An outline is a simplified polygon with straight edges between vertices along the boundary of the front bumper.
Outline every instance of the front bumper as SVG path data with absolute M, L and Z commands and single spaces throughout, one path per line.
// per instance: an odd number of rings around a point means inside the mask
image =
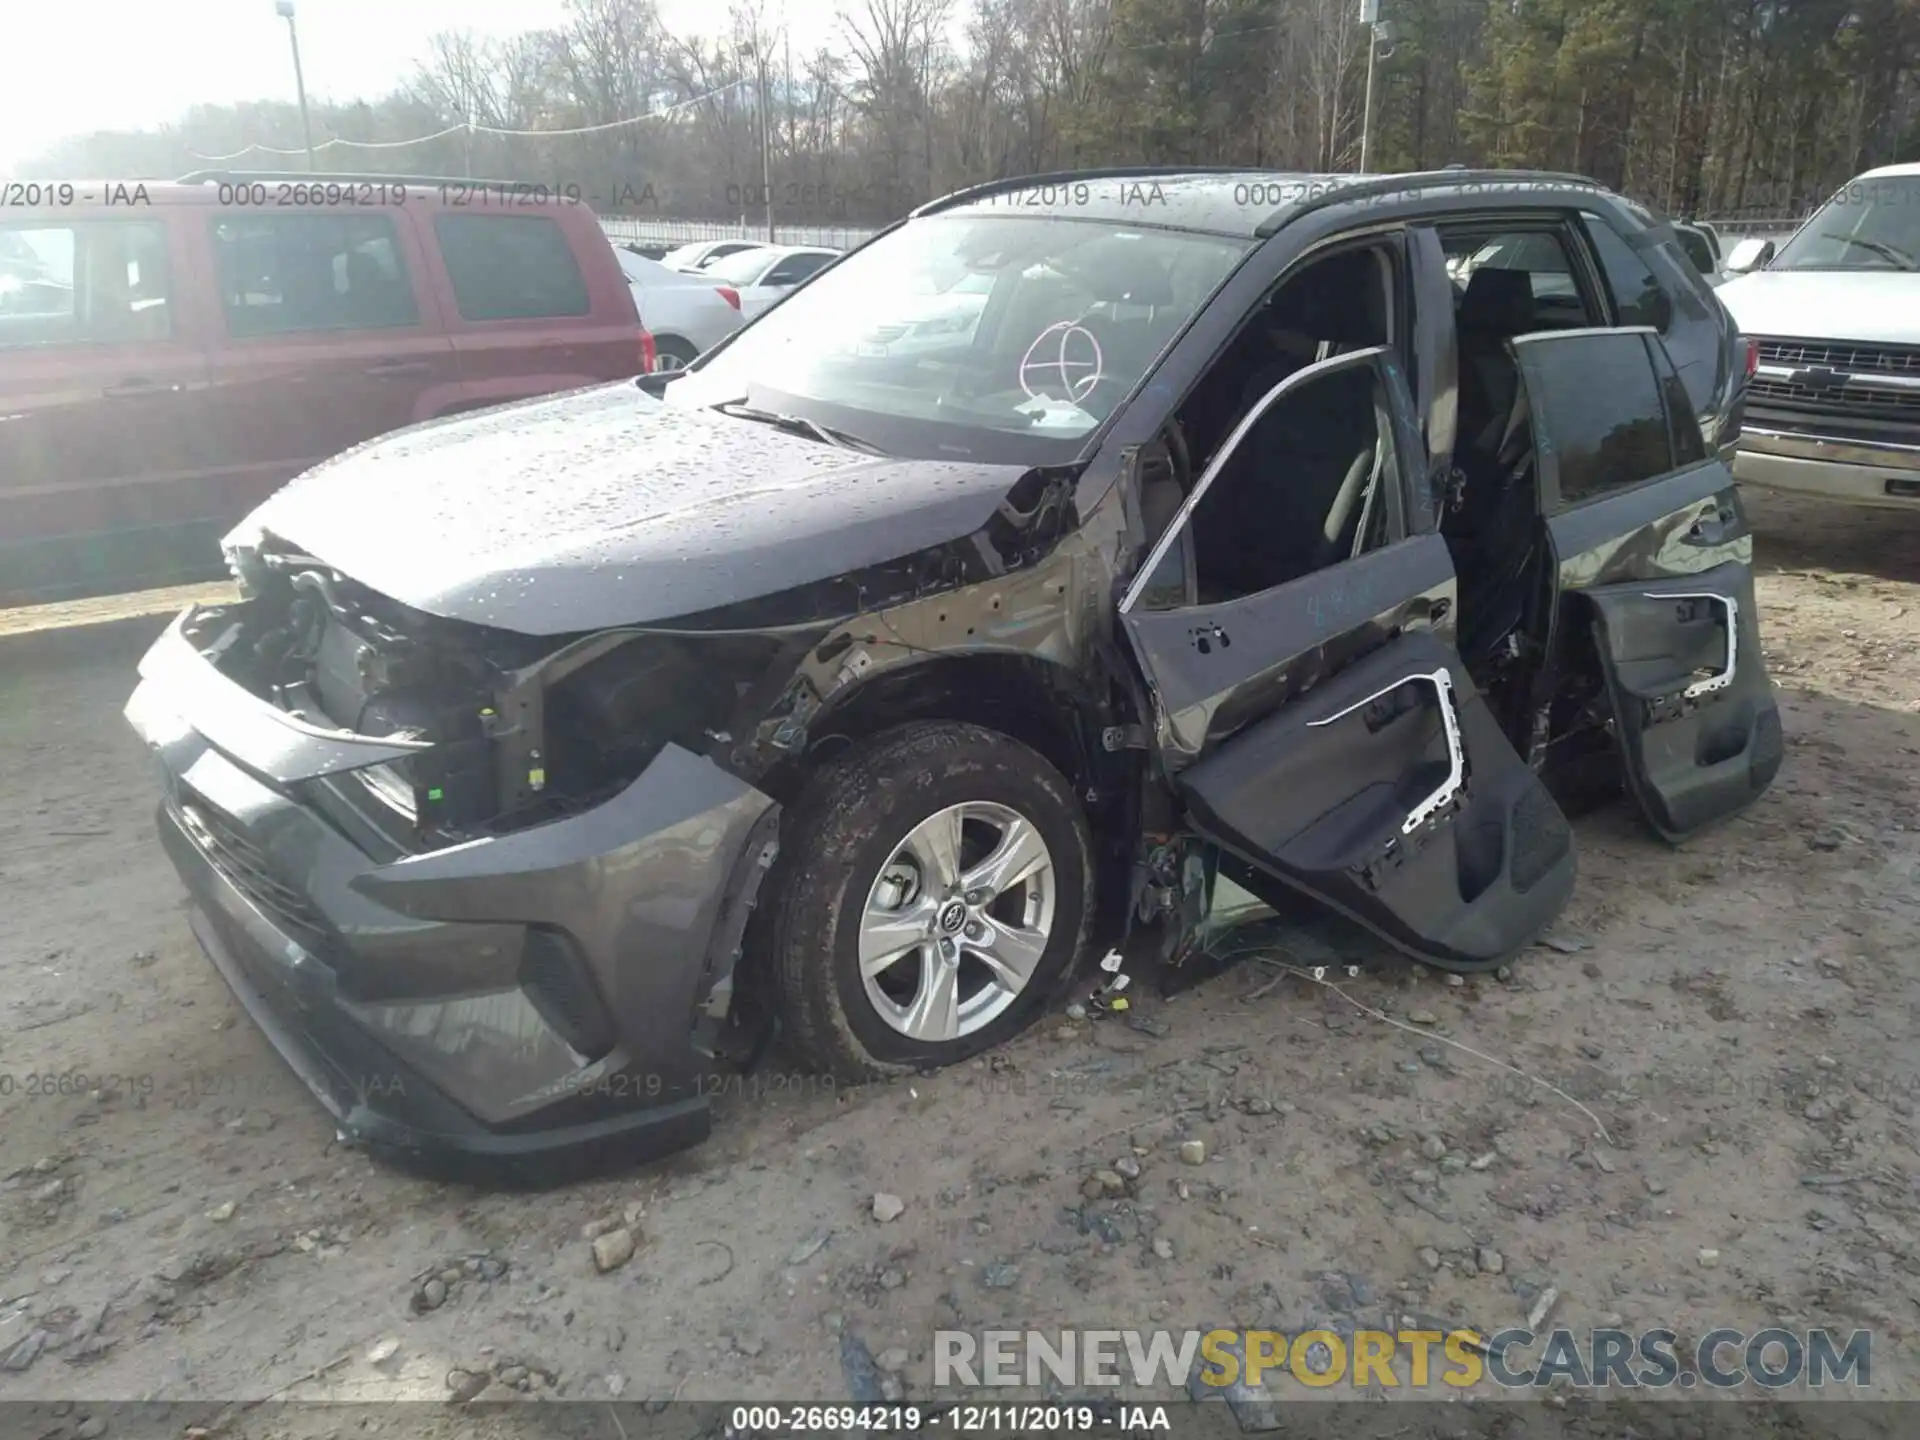
M 1913 510 L 1920 507 L 1920 436 L 1913 443 L 1822 434 L 1812 430 L 1775 428 L 1750 420 L 1742 427 L 1733 466 L 1735 478 L 1746 484 L 1875 507 Z
M 203 947 L 267 1037 L 351 1139 L 377 1149 L 507 1160 L 662 1153 L 702 1141 L 710 1128 L 702 1080 L 713 1070 L 712 1036 L 724 1021 L 745 920 L 772 854 L 778 806 L 702 757 L 669 745 L 629 787 L 602 805 L 564 819 L 431 852 L 382 859 L 352 840 L 318 790 L 346 771 L 394 758 L 392 742 L 307 727 L 224 676 L 188 638 L 189 610 L 149 650 L 126 716 L 157 756 L 162 778 L 161 839 L 192 895 L 192 925 Z

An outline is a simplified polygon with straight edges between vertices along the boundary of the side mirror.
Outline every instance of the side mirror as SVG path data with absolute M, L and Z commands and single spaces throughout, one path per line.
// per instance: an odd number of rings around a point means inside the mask
M 1757 238 L 1748 238 L 1737 243 L 1726 258 L 1725 269 L 1731 273 L 1743 274 L 1762 268 L 1771 261 L 1777 249 L 1773 240 Z

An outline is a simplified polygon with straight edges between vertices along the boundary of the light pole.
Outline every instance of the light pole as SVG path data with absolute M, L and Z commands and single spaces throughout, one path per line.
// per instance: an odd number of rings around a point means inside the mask
M 1391 57 L 1394 34 L 1393 25 L 1379 19 L 1379 0 L 1360 0 L 1360 21 L 1368 30 L 1368 47 L 1359 171 L 1363 175 L 1368 172 L 1371 155 L 1371 134 L 1373 121 L 1376 65 L 1378 59 Z M 1383 45 L 1388 47 L 1384 56 L 1380 53 Z
M 288 25 L 305 148 L 310 172 L 317 170 L 311 133 L 311 127 L 297 35 L 294 0 L 275 0 L 276 12 L 286 19 Z
M 756 92 L 759 120 L 767 242 L 772 245 L 776 241 L 771 174 L 770 145 L 770 123 L 768 111 L 768 87 L 765 60 L 756 41 L 747 41 L 744 52 L 756 63 Z

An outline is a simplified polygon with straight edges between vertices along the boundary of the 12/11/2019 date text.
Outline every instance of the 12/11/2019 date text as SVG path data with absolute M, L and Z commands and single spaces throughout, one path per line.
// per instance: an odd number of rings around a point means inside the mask
M 995 1434 L 1012 1436 L 1069 1433 L 1147 1434 L 1172 1428 L 1164 1405 L 1126 1405 L 1115 1408 L 1086 1405 L 1002 1403 L 959 1403 L 929 1407 L 914 1405 L 754 1405 L 733 1407 L 727 1429 L 730 1437 L 791 1436 L 833 1432 Z

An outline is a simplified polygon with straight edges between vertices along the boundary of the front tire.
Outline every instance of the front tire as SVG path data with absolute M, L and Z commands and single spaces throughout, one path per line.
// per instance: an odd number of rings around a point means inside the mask
M 970 724 L 927 721 L 882 734 L 835 758 L 813 778 L 786 828 L 769 920 L 770 976 L 788 1036 L 801 1058 L 842 1080 L 855 1082 L 954 1063 L 1000 1044 L 1036 1018 L 1087 942 L 1093 869 L 1086 821 L 1069 782 L 1041 756 L 1013 738 Z

